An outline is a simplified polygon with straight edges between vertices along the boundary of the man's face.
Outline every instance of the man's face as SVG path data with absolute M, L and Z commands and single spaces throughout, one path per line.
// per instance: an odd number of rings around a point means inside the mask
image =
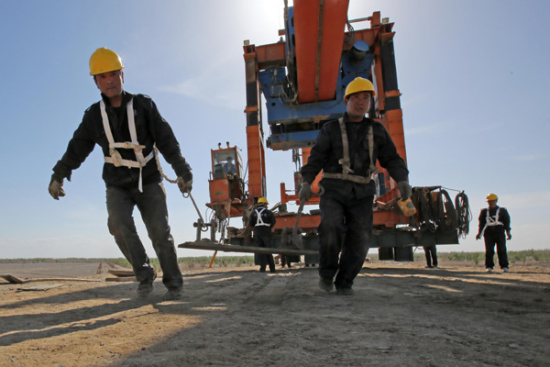
M 497 205 L 497 200 L 491 200 L 487 202 L 489 203 L 488 204 L 490 208 L 495 208 Z
M 124 79 L 124 75 L 122 70 L 117 70 L 95 75 L 95 82 L 98 88 L 107 98 L 111 98 L 119 96 L 122 94 Z
M 346 109 L 347 113 L 351 120 L 355 120 L 362 119 L 369 110 L 371 106 L 371 92 L 359 92 L 351 95 L 345 100 Z

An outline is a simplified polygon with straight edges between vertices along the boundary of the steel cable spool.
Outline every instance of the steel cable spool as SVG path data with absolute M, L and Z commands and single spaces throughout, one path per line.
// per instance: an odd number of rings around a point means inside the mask
M 455 207 L 457 212 L 457 216 L 459 235 L 464 239 L 469 232 L 469 222 L 471 221 L 472 217 L 470 209 L 467 195 L 463 191 L 456 195 L 455 200 Z
M 441 190 L 442 197 L 443 196 L 444 196 L 446 200 L 444 204 L 445 210 L 447 215 L 450 220 L 450 224 L 453 229 L 457 228 L 458 227 L 458 223 L 457 212 L 450 196 L 446 190 Z

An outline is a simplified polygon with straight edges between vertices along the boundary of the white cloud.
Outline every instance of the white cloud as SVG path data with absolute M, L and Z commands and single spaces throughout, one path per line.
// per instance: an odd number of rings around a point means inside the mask
M 228 58 L 215 60 L 211 65 L 204 65 L 200 72 L 189 78 L 176 84 L 160 86 L 159 89 L 166 92 L 180 94 L 189 98 L 199 100 L 205 103 L 221 107 L 243 110 L 244 79 L 244 65 L 235 65 L 235 60 Z M 227 72 L 227 70 L 242 70 L 242 72 L 232 73 Z

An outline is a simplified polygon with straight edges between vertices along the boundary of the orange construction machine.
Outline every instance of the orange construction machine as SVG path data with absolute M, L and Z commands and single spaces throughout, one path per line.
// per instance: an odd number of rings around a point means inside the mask
M 325 122 L 340 117 L 345 111 L 343 95 L 347 84 L 358 76 L 368 79 L 374 84 L 376 92 L 375 103 L 369 115 L 383 124 L 391 136 L 401 157 L 407 162 L 400 97 L 394 53 L 394 24 L 377 12 L 363 19 L 347 20 L 349 0 L 295 0 L 292 7 L 285 6 L 285 29 L 279 31 L 280 41 L 260 46 L 244 41 L 244 56 L 246 79 L 246 109 L 247 159 L 244 171 L 238 148 L 229 146 L 212 150 L 212 171 L 210 179 L 210 202 L 206 205 L 214 211 L 212 223 L 196 223 L 197 228 L 207 226 L 216 227 L 216 236 L 212 230 L 210 239 L 201 239 L 199 229 L 196 241 L 184 243 L 180 247 L 218 250 L 295 255 L 306 255 L 306 264 L 316 263 L 317 245 L 317 231 L 321 215 L 316 207 L 304 214 L 303 208 L 317 205 L 320 197 L 314 196 L 306 203 L 299 203 L 297 192 L 302 182 L 299 170 L 306 162 L 320 128 Z M 378 247 L 380 259 L 413 260 L 413 246 L 457 244 L 460 236 L 468 233 L 469 215 L 467 197 L 462 191 L 453 200 L 442 186 L 413 187 L 413 201 L 417 211 L 412 217 L 406 217 L 398 207 L 399 192 L 386 171 L 378 167 L 379 171 L 372 177 L 376 184 L 376 190 L 372 247 Z M 267 197 L 266 187 L 267 173 L 265 161 L 265 146 L 273 150 L 292 150 L 296 171 L 291 189 L 281 182 L 280 201 L 272 208 L 277 217 L 273 249 L 257 248 L 250 243 L 246 227 L 248 217 L 260 197 Z M 233 217 L 242 217 L 245 224 L 241 229 L 228 226 L 228 220 Z M 262 118 L 262 94 L 265 102 L 269 135 L 265 136 Z M 288 212 L 288 203 L 300 205 L 297 212 Z M 313 186 L 314 191 L 318 190 L 318 176 Z

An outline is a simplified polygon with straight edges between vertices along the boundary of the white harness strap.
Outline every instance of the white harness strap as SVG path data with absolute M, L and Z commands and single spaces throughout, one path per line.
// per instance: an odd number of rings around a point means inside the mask
M 133 107 L 133 99 L 131 99 L 127 105 L 128 127 L 129 125 L 130 136 L 132 140 L 131 142 L 115 142 L 113 137 L 105 107 L 105 103 L 102 99 L 100 102 L 100 108 L 104 130 L 109 144 L 110 157 L 104 157 L 106 163 L 110 163 L 117 167 L 124 166 L 130 168 L 139 168 L 140 171 L 138 187 L 140 192 L 142 192 L 142 169 L 155 155 L 154 150 L 145 158 L 142 151 L 146 146 L 138 144 Z M 130 149 L 134 150 L 137 161 L 123 159 L 119 152 L 115 148 Z
M 256 226 L 272 226 L 268 223 L 263 222 L 261 217 L 261 213 L 266 209 L 264 208 L 260 208 L 262 209 L 256 209 L 255 211 L 257 214 L 257 219 L 255 227 Z
M 343 149 L 343 158 L 339 159 L 338 163 L 342 166 L 342 173 L 331 173 L 323 172 L 323 178 L 333 178 L 347 180 L 361 184 L 366 184 L 370 183 L 372 174 L 376 173 L 378 169 L 375 165 L 373 157 L 374 153 L 374 144 L 373 127 L 371 123 L 367 135 L 369 150 L 370 165 L 368 170 L 366 176 L 353 175 L 354 172 L 351 168 L 351 164 L 349 152 L 349 144 L 346 126 L 342 117 L 338 119 L 341 132 Z
M 500 225 L 504 226 L 504 224 L 503 223 L 499 221 L 499 217 L 500 207 L 498 207 L 495 216 L 494 220 L 493 218 L 490 214 L 490 210 L 488 209 L 487 208 L 486 219 L 486 223 L 481 233 L 482 237 L 487 227 L 499 226 Z

